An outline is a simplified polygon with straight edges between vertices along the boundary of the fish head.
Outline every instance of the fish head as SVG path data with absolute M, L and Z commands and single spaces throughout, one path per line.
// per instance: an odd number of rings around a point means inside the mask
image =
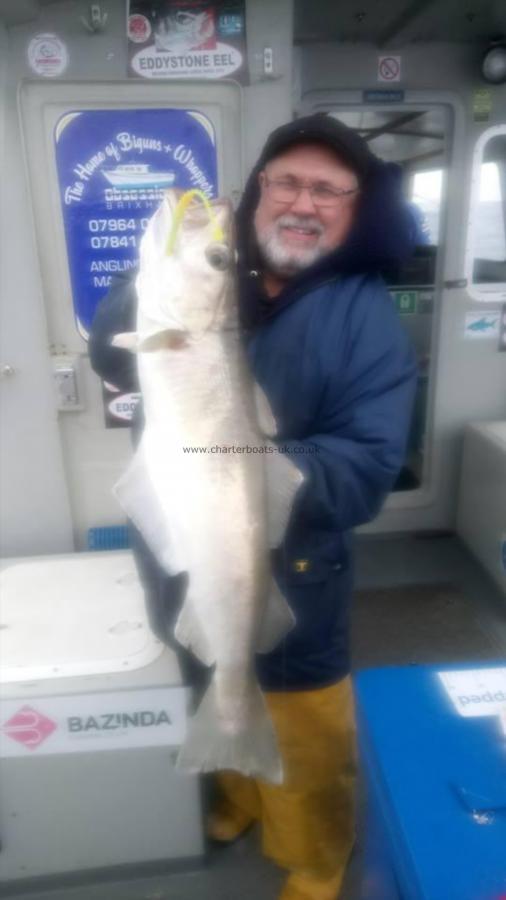
M 195 197 L 181 215 L 180 201 L 185 192 L 173 189 L 166 192 L 163 202 L 149 223 L 140 247 L 140 270 L 137 282 L 139 302 L 138 328 L 141 333 L 153 333 L 169 329 L 178 329 L 189 335 L 199 335 L 209 330 L 218 331 L 237 326 L 234 217 L 232 205 L 228 199 L 209 200 L 209 209 Z

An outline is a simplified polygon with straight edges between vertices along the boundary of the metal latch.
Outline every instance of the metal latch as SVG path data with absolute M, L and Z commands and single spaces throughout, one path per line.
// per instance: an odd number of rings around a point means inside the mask
M 53 377 L 56 393 L 57 409 L 63 412 L 78 411 L 83 409 L 82 400 L 80 396 L 78 371 L 79 363 L 79 359 L 77 356 L 65 355 L 57 355 L 52 357 Z
M 468 285 L 468 281 L 465 277 L 460 279 L 452 279 L 444 281 L 444 287 L 447 289 L 465 289 Z

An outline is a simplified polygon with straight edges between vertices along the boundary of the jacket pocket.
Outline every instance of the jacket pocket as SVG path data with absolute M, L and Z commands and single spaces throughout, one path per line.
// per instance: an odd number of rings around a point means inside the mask
M 311 540 L 298 542 L 292 546 L 286 546 L 277 551 L 276 570 L 284 581 L 289 584 L 307 584 L 325 582 L 332 574 L 344 572 L 349 568 L 349 552 L 347 544 L 342 535 L 325 536 L 318 540 L 318 535 L 313 535 Z

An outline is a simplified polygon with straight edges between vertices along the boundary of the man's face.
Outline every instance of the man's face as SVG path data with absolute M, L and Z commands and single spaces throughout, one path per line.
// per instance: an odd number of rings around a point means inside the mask
M 254 226 L 259 247 L 270 271 L 282 278 L 290 277 L 312 264 L 318 259 L 341 245 L 346 239 L 353 223 L 358 193 L 358 180 L 356 174 L 329 149 L 316 144 L 294 146 L 269 162 L 259 176 L 261 194 L 254 218 Z M 343 196 L 342 191 L 352 191 Z

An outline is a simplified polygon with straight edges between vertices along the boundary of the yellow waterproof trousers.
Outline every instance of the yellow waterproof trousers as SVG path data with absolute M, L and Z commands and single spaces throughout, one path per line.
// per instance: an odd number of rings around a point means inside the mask
M 281 896 L 283 900 L 335 900 L 338 896 L 346 867 L 354 842 L 354 790 L 356 775 L 356 759 L 354 709 L 351 679 L 347 678 L 327 688 L 301 692 L 278 692 L 265 694 L 277 734 L 286 775 L 282 785 L 276 786 L 230 772 L 220 773 L 217 778 L 222 799 L 212 819 L 235 823 L 237 834 L 255 818 L 261 822 L 263 852 L 273 861 L 292 873 Z

